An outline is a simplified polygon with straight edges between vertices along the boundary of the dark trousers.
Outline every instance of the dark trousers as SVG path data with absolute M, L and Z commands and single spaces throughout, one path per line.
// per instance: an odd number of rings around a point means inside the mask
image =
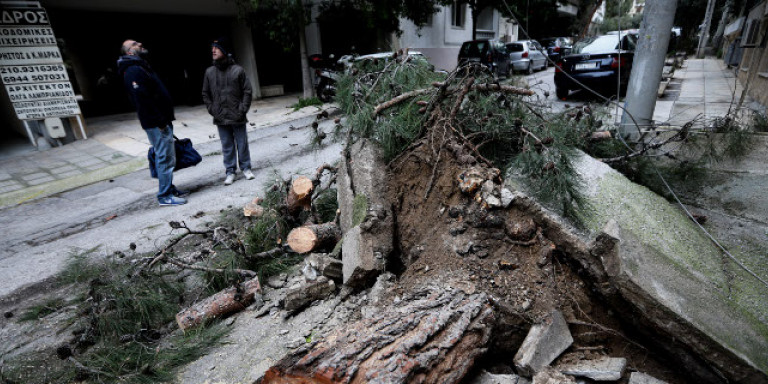
M 247 170 L 251 169 L 250 155 L 246 127 L 245 123 L 238 125 L 221 125 L 217 126 L 222 147 L 223 161 L 227 175 L 236 173 L 238 164 L 241 171 Z

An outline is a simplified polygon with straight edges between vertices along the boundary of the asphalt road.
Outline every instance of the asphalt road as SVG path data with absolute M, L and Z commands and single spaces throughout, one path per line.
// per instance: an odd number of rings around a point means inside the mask
M 0 227 L 4 228 L 0 243 L 0 297 L 54 275 L 63 267 L 70 255 L 92 250 L 94 256 L 106 256 L 118 251 L 127 251 L 131 242 L 137 245 L 136 253 L 157 250 L 167 238 L 175 235 L 167 223 L 171 221 L 184 221 L 191 228 L 197 228 L 219 217 L 220 211 L 232 207 L 241 207 L 260 193 L 276 172 L 284 177 L 296 173 L 311 175 L 320 164 L 337 161 L 341 148 L 339 144 L 330 144 L 317 149 L 309 146 L 310 127 L 295 128 L 287 123 L 249 133 L 254 180 L 245 180 L 240 174 L 232 186 L 223 186 L 224 171 L 218 140 L 195 147 L 203 156 L 203 162 L 197 166 L 175 172 L 174 182 L 179 188 L 193 191 L 184 206 L 158 207 L 156 199 L 157 180 L 149 178 L 149 171 L 145 169 L 110 180 L 93 184 L 28 203 L 0 210 Z M 319 127 L 327 132 L 332 129 L 333 121 L 325 121 Z

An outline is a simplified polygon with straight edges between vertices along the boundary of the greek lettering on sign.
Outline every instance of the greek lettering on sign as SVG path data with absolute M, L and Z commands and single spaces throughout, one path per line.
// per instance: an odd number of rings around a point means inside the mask
M 43 9 L 8 8 L 7 8 L 0 10 L 0 25 L 46 25 L 50 24 L 46 11 Z

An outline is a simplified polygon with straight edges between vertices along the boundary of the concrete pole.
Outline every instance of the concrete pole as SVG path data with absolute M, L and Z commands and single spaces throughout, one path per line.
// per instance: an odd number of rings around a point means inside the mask
M 677 5 L 677 0 L 647 0 L 645 6 L 638 41 L 635 52 L 633 65 L 625 101 L 625 110 L 622 116 L 619 132 L 623 137 L 638 138 L 639 134 L 635 121 L 641 127 L 650 125 L 654 110 L 665 58 L 669 43 Z
M 709 39 L 709 33 L 712 17 L 714 10 L 715 4 L 715 0 L 708 0 L 705 16 L 702 28 L 700 34 L 698 46 L 696 56 L 700 59 L 704 57 L 704 51 Z

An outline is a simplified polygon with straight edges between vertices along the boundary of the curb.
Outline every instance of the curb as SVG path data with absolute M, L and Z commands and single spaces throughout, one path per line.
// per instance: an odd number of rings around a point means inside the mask
M 9 206 L 21 204 L 38 198 L 45 197 L 86 185 L 109 179 L 130 173 L 148 167 L 146 159 L 142 157 L 137 157 L 122 163 L 111 165 L 104 168 L 73 177 L 54 181 L 26 188 L 8 193 L 0 196 L 0 208 L 5 208 Z

